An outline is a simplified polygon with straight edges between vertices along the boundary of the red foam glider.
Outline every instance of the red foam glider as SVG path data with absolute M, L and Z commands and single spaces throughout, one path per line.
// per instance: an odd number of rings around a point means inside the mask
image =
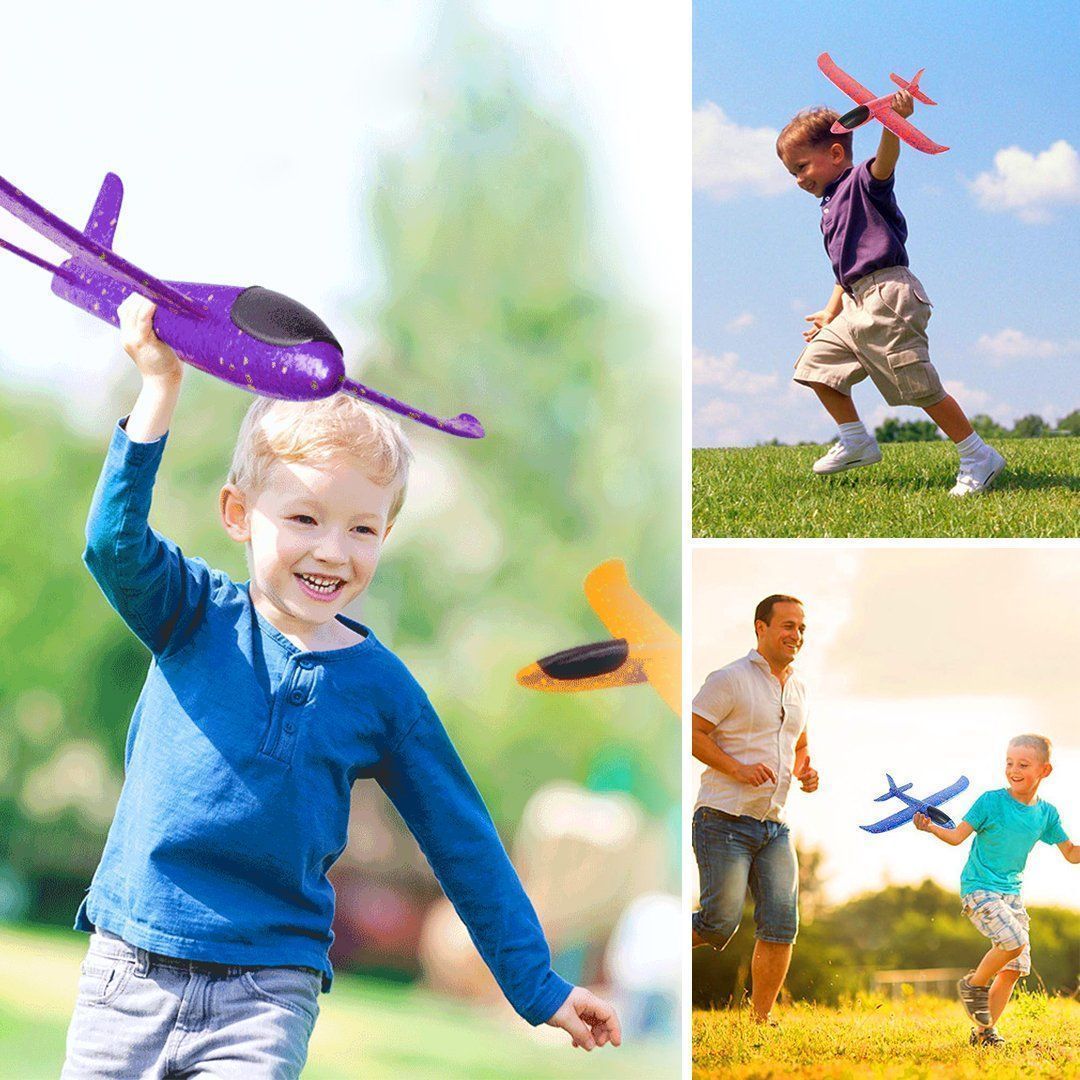
M 818 57 L 818 66 L 831 81 L 857 103 L 857 107 L 840 117 L 830 130 L 837 135 L 853 130 L 874 118 L 916 150 L 930 154 L 942 153 L 950 148 L 935 143 L 891 108 L 893 93 L 877 98 L 867 89 L 838 67 L 827 52 Z M 915 99 L 926 105 L 937 104 L 919 89 L 919 81 L 925 69 L 920 69 L 910 83 L 894 73 L 890 75 L 891 80 L 903 89 L 908 90 Z

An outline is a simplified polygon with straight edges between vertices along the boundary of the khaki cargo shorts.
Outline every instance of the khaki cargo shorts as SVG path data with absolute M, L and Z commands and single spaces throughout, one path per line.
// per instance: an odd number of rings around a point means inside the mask
M 932 308 L 920 281 L 905 267 L 889 267 L 861 277 L 844 296 L 841 313 L 817 333 L 798 358 L 793 378 L 804 385 L 824 384 L 850 396 L 852 386 L 869 376 L 889 405 L 934 406 L 946 396 L 939 377 L 929 358 L 926 329 Z

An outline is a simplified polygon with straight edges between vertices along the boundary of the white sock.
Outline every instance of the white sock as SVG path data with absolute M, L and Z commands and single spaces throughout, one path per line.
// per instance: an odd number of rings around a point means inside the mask
M 846 445 L 855 445 L 864 442 L 869 441 L 870 436 L 862 421 L 856 421 L 838 425 L 840 441 Z
M 983 439 L 976 433 L 974 432 L 962 441 L 955 444 L 962 461 L 968 461 L 976 457 L 987 447 Z

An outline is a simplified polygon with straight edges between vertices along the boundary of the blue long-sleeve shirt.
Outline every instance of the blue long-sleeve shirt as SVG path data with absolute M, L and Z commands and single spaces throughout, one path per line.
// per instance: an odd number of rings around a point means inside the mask
M 319 969 L 329 990 L 334 894 L 326 874 L 346 846 L 351 784 L 358 779 L 375 778 L 402 815 L 507 998 L 523 1018 L 536 1025 L 549 1019 L 573 988 L 552 971 L 547 941 L 478 793 L 424 692 L 405 667 L 367 628 L 341 617 L 359 636 L 354 646 L 330 651 L 302 651 L 256 612 L 248 590 L 158 535 L 147 523 L 152 488 L 166 438 L 145 445 L 130 441 L 121 427 L 115 432 L 89 514 L 85 562 L 111 604 L 153 655 L 132 719 L 125 752 L 125 781 L 103 855 L 76 921 L 76 929 L 103 928 L 144 949 L 182 958 L 238 965 L 292 965 Z

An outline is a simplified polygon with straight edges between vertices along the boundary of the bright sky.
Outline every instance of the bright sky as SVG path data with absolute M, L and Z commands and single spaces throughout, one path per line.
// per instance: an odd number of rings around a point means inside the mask
M 693 99 L 694 113 L 694 446 L 749 445 L 776 437 L 786 442 L 830 437 L 834 429 L 809 390 L 790 383 L 790 371 L 802 346 L 803 316 L 824 306 L 834 282 L 821 240 L 818 201 L 797 188 L 774 154 L 778 130 L 801 108 L 822 103 L 844 112 L 852 103 L 817 70 L 816 57 L 825 50 L 848 73 L 877 94 L 888 92 L 892 70 L 908 78 L 925 66 L 922 87 L 939 106 L 917 106 L 912 122 L 951 150 L 934 158 L 902 146 L 895 191 L 909 225 L 910 263 L 936 304 L 930 330 L 931 354 L 947 386 L 969 413 L 987 412 L 1001 423 L 1034 411 L 1053 422 L 1080 405 L 1080 308 L 1080 277 L 1074 252 L 1080 247 L 1080 76 L 1076 63 L 1080 6 L 1042 1 L 1020 5 L 910 3 L 889 7 L 842 2 L 825 5 L 798 0 L 785 6 L 695 3 Z M 889 409 L 867 382 L 855 391 L 865 419 L 877 425 L 886 414 L 922 419 L 922 411 Z M 872 157 L 882 129 L 873 123 L 855 132 L 855 160 Z
M 1080 564 L 1069 547 L 845 547 L 806 542 L 762 547 L 698 546 L 693 550 L 693 622 L 692 689 L 695 693 L 709 673 L 754 648 L 753 610 L 760 599 L 778 591 L 804 600 L 808 631 L 797 666 L 809 689 L 811 759 L 821 775 L 821 789 L 810 796 L 794 788 L 787 805 L 788 819 L 800 843 L 826 852 L 825 876 L 830 897 L 836 900 L 889 883 L 919 882 L 928 876 L 955 890 L 968 847 L 952 848 L 909 827 L 876 837 L 857 829 L 901 807 L 872 802 L 887 789 L 886 770 L 900 783 L 913 782 L 912 795 L 929 795 L 966 774 L 972 787 L 942 808 L 958 821 L 981 791 L 1000 787 L 1008 738 L 1030 730 L 1054 740 L 1054 770 L 1039 792 L 1059 810 L 1072 839 L 1080 843 L 1080 736 L 1072 678 L 1080 639 L 1069 598 L 1080 595 Z M 1056 849 L 1039 844 L 1029 859 L 1023 890 L 1029 901 L 1077 906 L 1080 868 L 1066 862 Z M 691 896 L 697 888 L 696 868 L 691 857 L 684 863 Z M 686 808 L 693 805 L 700 768 L 695 760 Z
M 364 221 L 365 190 L 382 150 L 409 139 L 427 87 L 425 69 L 440 22 L 466 6 L 409 0 L 365 0 L 307 5 L 298 16 L 296 4 L 228 5 L 197 0 L 171 13 L 126 0 L 67 6 L 59 34 L 55 9 L 25 6 L 6 18 L 0 89 L 8 106 L 0 116 L 1 174 L 66 220 L 82 227 L 106 170 L 119 173 L 127 191 L 115 245 L 119 253 L 162 278 L 263 285 L 296 297 L 324 317 L 343 343 L 352 374 L 359 372 L 367 340 L 355 306 L 378 289 L 378 255 Z M 636 4 L 631 15 L 614 0 L 581 5 L 570 0 L 475 0 L 471 10 L 509 49 L 526 91 L 579 136 L 589 163 L 597 244 L 609 255 L 610 279 L 653 313 L 660 332 L 677 347 L 689 229 L 685 213 L 689 14 L 673 16 L 662 0 Z M 112 329 L 51 296 L 48 275 L 0 251 L 0 287 L 5 314 L 0 332 L 0 384 L 53 387 L 73 401 L 87 424 L 112 380 L 128 373 Z M 0 211 L 0 235 L 55 261 L 58 250 Z M 393 394 L 392 373 L 372 383 Z

